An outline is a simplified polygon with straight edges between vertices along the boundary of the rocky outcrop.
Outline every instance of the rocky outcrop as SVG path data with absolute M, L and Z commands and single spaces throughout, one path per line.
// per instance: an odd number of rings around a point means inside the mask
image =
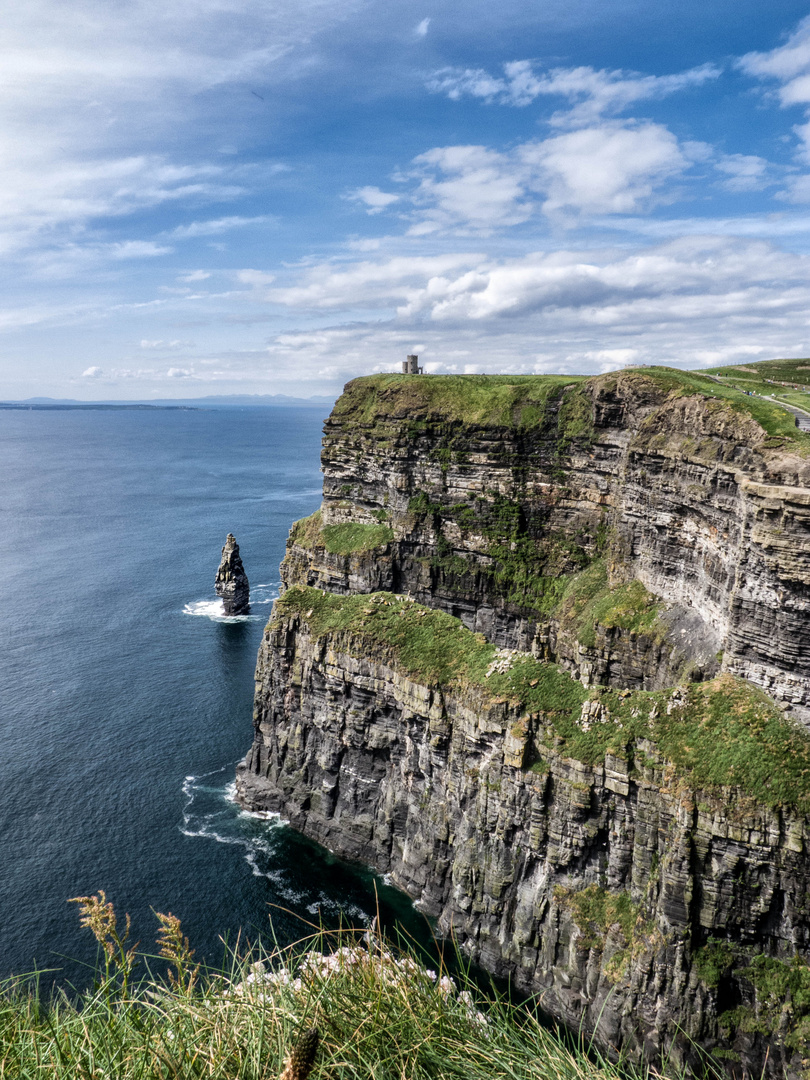
M 726 390 L 698 377 L 663 370 L 619 373 L 579 382 L 562 378 L 473 379 L 377 377 L 350 383 L 326 424 L 323 448 L 324 497 L 320 512 L 293 526 L 282 568 L 284 590 L 267 629 L 257 665 L 254 745 L 237 772 L 237 797 L 249 808 L 280 812 L 297 828 L 336 851 L 386 871 L 473 959 L 541 997 L 544 1009 L 611 1051 L 699 1071 L 702 1054 L 736 1074 L 798 1077 L 810 1050 L 810 736 L 810 545 L 810 439 L 767 430 Z
M 715 1066 L 759 1076 L 798 1075 L 809 1003 L 773 999 L 772 980 L 796 973 L 810 989 L 810 946 L 810 820 L 805 812 L 766 805 L 742 787 L 708 791 L 690 786 L 653 740 L 628 731 L 611 750 L 589 762 L 577 759 L 546 713 L 533 712 L 477 686 L 440 687 L 414 677 L 376 635 L 311 629 L 311 591 L 295 590 L 294 607 L 282 608 L 266 631 L 257 666 L 256 739 L 236 778 L 239 800 L 250 809 L 278 811 L 296 828 L 338 853 L 372 864 L 408 893 L 473 960 L 540 997 L 542 1008 L 605 1048 L 699 1070 L 716 1051 Z M 641 694 L 636 705 L 676 723 L 687 704 L 683 690 L 659 698 Z M 580 712 L 580 732 L 615 726 L 609 704 L 587 699 Z M 715 693 L 733 700 L 733 678 L 722 676 Z
M 222 598 L 226 617 L 248 614 L 249 610 L 249 583 L 239 553 L 239 547 L 233 534 L 229 533 L 222 549 L 222 555 L 215 581 L 216 594 Z

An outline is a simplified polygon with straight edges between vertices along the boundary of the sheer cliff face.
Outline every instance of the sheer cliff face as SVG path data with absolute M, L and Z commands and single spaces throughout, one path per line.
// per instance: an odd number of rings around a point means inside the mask
M 372 864 L 407 892 L 477 963 L 542 996 L 542 1008 L 599 1043 L 656 1062 L 665 1054 L 673 1066 L 701 1064 L 697 1053 L 725 1049 L 739 1070 L 783 1076 L 802 1041 L 793 1028 L 802 1013 L 788 1014 L 768 996 L 755 965 L 766 955 L 785 972 L 788 959 L 810 948 L 810 824 L 806 814 L 759 805 L 740 789 L 719 794 L 690 789 L 650 739 L 629 737 L 593 764 L 575 759 L 545 718 L 474 687 L 439 688 L 404 671 L 396 655 L 361 633 L 312 631 L 311 590 L 293 590 L 285 608 L 267 629 L 257 666 L 256 740 L 236 779 L 240 799 L 249 809 L 281 812 L 295 828 L 343 855 Z M 674 691 L 660 707 L 676 723 L 683 691 Z M 588 702 L 582 710 L 597 726 L 618 724 Z
M 628 373 L 572 384 L 562 380 L 492 380 L 492 385 L 413 377 L 356 380 L 325 425 L 323 509 L 293 528 L 283 569 L 286 587 L 264 637 L 257 668 L 254 745 L 237 772 L 237 795 L 248 808 L 276 811 L 331 849 L 387 871 L 477 962 L 542 995 L 546 1010 L 609 1047 L 695 1066 L 698 1045 L 733 1070 L 794 1076 L 810 1052 L 810 863 L 810 739 L 792 719 L 810 720 L 807 602 L 810 570 L 810 464 L 801 443 L 768 436 L 750 416 L 666 377 Z
M 688 667 L 710 676 L 720 652 L 724 668 L 761 685 L 810 724 L 810 458 L 787 452 L 750 417 L 704 395 L 686 394 L 634 371 L 552 389 L 542 407 L 518 405 L 510 416 L 462 422 L 412 383 L 367 391 L 363 379 L 351 384 L 326 425 L 322 457 L 324 485 L 321 525 L 327 530 L 351 523 L 389 526 L 391 541 L 370 551 L 331 554 L 321 534 L 296 544 L 294 532 L 283 568 L 285 582 L 317 585 L 339 593 L 391 589 L 448 611 L 499 644 L 545 653 L 589 681 L 626 685 L 670 684 Z M 548 600 L 560 575 L 573 574 L 601 552 L 608 559 L 611 584 L 635 578 L 665 602 L 675 631 L 664 650 L 632 659 L 624 643 L 598 639 L 591 647 L 569 640 Z M 535 583 L 550 578 L 543 595 Z

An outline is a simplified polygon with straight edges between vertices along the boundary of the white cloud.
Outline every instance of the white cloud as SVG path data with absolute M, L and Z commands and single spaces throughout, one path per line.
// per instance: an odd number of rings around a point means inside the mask
M 157 258 L 171 253 L 174 248 L 151 241 L 131 240 L 103 243 L 88 240 L 84 243 L 63 242 L 44 246 L 39 250 L 26 255 L 25 266 L 30 276 L 35 279 L 56 280 L 74 276 L 79 273 L 95 270 L 102 266 L 133 260 Z
M 526 190 L 526 170 L 515 155 L 499 153 L 482 146 L 450 146 L 431 150 L 417 157 L 414 162 L 419 182 L 411 197 L 419 209 L 417 223 L 410 230 L 413 236 L 454 227 L 480 231 L 523 223 L 532 214 L 533 206 Z
M 247 217 L 234 215 L 210 220 L 195 221 L 185 225 L 175 227 L 169 234 L 173 237 L 181 239 L 218 235 L 236 228 L 242 228 L 262 224 L 271 219 L 266 215 Z
M 795 104 L 810 103 L 810 15 L 799 23 L 796 29 L 785 44 L 767 52 L 752 52 L 740 58 L 739 65 L 747 74 L 762 78 L 772 78 L 782 83 L 779 93 L 781 103 L 786 106 Z
M 539 253 L 521 258 L 459 260 L 456 269 L 398 258 L 338 267 L 329 263 L 300 270 L 298 286 L 265 291 L 263 299 L 303 315 L 314 307 L 339 313 L 342 324 L 275 334 L 265 355 L 271 371 L 295 372 L 312 386 L 338 386 L 356 375 L 398 370 L 406 353 L 418 352 L 431 372 L 599 372 L 638 362 L 691 367 L 779 355 L 807 355 L 810 345 L 810 258 L 782 252 L 767 242 L 697 237 L 636 250 Z M 362 320 L 351 306 L 359 294 L 369 310 Z
M 212 164 L 192 150 L 202 128 L 208 133 L 226 125 L 233 138 L 233 96 L 211 92 L 230 86 L 248 97 L 247 82 L 285 83 L 302 76 L 315 52 L 313 35 L 350 18 L 365 0 L 275 0 L 271 5 L 261 0 L 140 0 L 124 6 L 85 0 L 30 0 L 4 12 L 0 84 L 0 252 L 83 243 L 82 230 L 99 227 L 99 222 L 174 201 L 195 208 L 213 200 L 225 203 L 266 182 L 267 169 L 245 169 L 217 154 Z M 189 235 L 208 235 L 203 224 Z
M 697 238 L 680 240 L 626 257 L 596 259 L 565 252 L 534 256 L 477 269 L 475 273 L 428 283 L 399 310 L 401 316 L 426 315 L 433 320 L 475 320 L 543 314 L 556 320 L 566 314 L 578 322 L 607 327 L 622 325 L 626 328 L 713 319 L 777 317 L 780 311 L 799 313 L 810 298 L 810 287 L 806 280 L 810 259 L 780 252 L 763 242 Z
M 267 286 L 275 280 L 275 274 L 269 273 L 253 269 L 242 269 L 237 272 L 237 280 L 241 283 L 255 287 Z
M 417 37 L 424 37 L 427 35 L 431 19 L 428 16 L 420 21 L 415 28 L 414 32 Z
M 492 76 L 483 69 L 464 69 L 453 67 L 447 67 L 434 72 L 425 85 L 432 93 L 444 93 L 452 100 L 460 100 L 464 95 L 480 98 L 487 102 L 513 103 L 511 99 L 509 83 L 501 78 Z
M 666 180 L 684 171 L 688 164 L 674 135 L 661 125 L 651 123 L 629 126 L 613 123 L 567 133 L 534 145 L 530 144 L 520 149 L 520 156 L 527 165 L 536 168 L 538 175 L 534 185 L 547 193 L 543 208 L 548 215 L 562 212 L 589 213 L 627 213 L 642 208 L 652 200 L 656 188 Z
M 810 175 L 806 174 L 789 178 L 784 189 L 777 197 L 781 198 L 783 201 L 795 204 L 803 204 L 810 203 Z
M 767 52 L 751 52 L 740 59 L 739 66 L 748 74 L 761 79 L 775 80 L 781 84 L 778 91 L 779 100 L 783 107 L 802 105 L 806 107 L 805 114 L 810 115 L 807 108 L 810 104 L 810 15 L 800 22 L 785 44 Z M 781 197 L 790 202 L 800 203 L 809 201 L 810 177 L 789 177 Z M 794 131 L 799 139 L 798 158 L 805 163 L 810 162 L 810 119 L 806 123 L 794 126 Z
M 151 241 L 129 240 L 102 246 L 97 250 L 108 252 L 111 258 L 118 260 L 138 258 L 151 258 L 171 253 L 174 248 L 163 246 Z
M 297 308 L 322 309 L 342 307 L 357 308 L 389 307 L 412 295 L 420 295 L 426 281 L 440 280 L 438 276 L 475 264 L 482 259 L 481 255 L 464 253 L 435 256 L 398 256 L 383 262 L 359 262 L 348 267 L 325 264 L 305 270 L 300 285 L 269 289 L 263 295 L 266 300 Z
M 346 198 L 365 204 L 368 213 L 372 215 L 379 213 L 393 203 L 399 201 L 400 196 L 396 194 L 383 192 L 377 186 L 364 186 L 348 193 Z
M 743 325 L 750 346 L 763 331 L 769 340 L 776 329 L 810 333 L 810 258 L 782 252 L 765 242 L 696 237 L 681 239 L 633 253 L 560 251 L 498 261 L 466 255 L 428 259 L 398 257 L 375 263 L 362 262 L 348 268 L 328 264 L 307 269 L 299 286 L 267 290 L 264 299 L 299 309 L 350 308 L 360 294 L 366 307 L 395 318 L 411 343 L 414 335 L 406 327 L 448 324 L 457 328 L 475 325 L 484 336 L 501 322 L 576 337 L 587 331 L 603 339 L 599 348 L 641 348 L 640 355 L 649 356 L 642 343 L 665 332 L 675 338 L 691 338 L 699 331 L 715 342 L 725 333 L 735 342 Z M 614 345 L 605 340 L 616 335 L 641 339 Z M 316 344 L 324 332 L 318 331 L 302 341 Z
M 348 251 L 367 252 L 379 250 L 383 243 L 384 238 L 380 237 L 368 237 L 349 240 L 347 244 Z
M 674 135 L 661 125 L 650 123 L 633 124 L 610 121 L 598 126 L 569 132 L 540 141 L 524 143 L 505 153 L 482 146 L 455 146 L 435 148 L 415 158 L 410 178 L 418 182 L 406 195 L 415 208 L 410 234 L 417 236 L 444 231 L 485 233 L 524 223 L 539 210 L 561 224 L 572 224 L 581 215 L 632 213 L 646 210 L 662 197 L 660 193 L 666 182 L 686 171 L 691 164 Z
M 509 104 L 523 108 L 542 96 L 562 97 L 570 103 L 569 111 L 554 115 L 552 122 L 569 126 L 589 124 L 605 115 L 614 115 L 640 100 L 663 97 L 703 83 L 720 75 L 720 69 L 711 63 L 668 76 L 647 76 L 632 72 L 597 70 L 591 67 L 555 68 L 539 75 L 535 74 L 531 61 L 521 60 L 504 64 L 504 77 L 493 76 L 483 69 L 444 68 L 434 73 L 426 85 L 432 92 L 445 94 L 454 101 L 466 96 L 478 97 L 487 103 Z
M 96 365 L 85 370 L 80 377 L 92 380 L 102 379 L 112 383 L 123 381 L 145 381 L 166 382 L 167 380 L 188 379 L 205 382 L 217 382 L 224 372 L 213 370 L 199 375 L 193 367 L 182 368 L 178 367 L 171 367 L 167 369 L 147 368 L 109 367 L 103 369 Z M 211 364 L 218 362 L 214 360 L 203 360 L 202 364 Z
M 52 244 L 64 235 L 71 236 L 90 219 L 121 217 L 168 202 L 234 198 L 245 191 L 241 184 L 233 182 L 234 172 L 221 165 L 175 165 L 159 155 L 142 155 L 102 160 L 53 162 L 47 148 L 37 147 L 19 153 L 7 142 L 4 148 L 0 132 L 0 160 L 0 243 L 8 250 L 47 240 Z
M 176 339 L 174 340 L 166 340 L 160 339 L 156 340 L 142 339 L 140 342 L 140 348 L 147 350 L 155 350 L 164 351 L 184 349 L 193 346 L 193 342 Z
M 732 154 L 721 157 L 715 164 L 715 168 L 727 177 L 723 182 L 722 186 L 727 190 L 734 192 L 754 191 L 760 190 L 769 183 L 767 176 L 769 164 L 765 159 L 755 155 Z
M 211 273 L 200 269 L 178 276 L 178 280 L 182 281 L 189 284 L 206 280 L 211 277 Z
M 636 362 L 639 356 L 639 350 L 635 348 L 614 348 L 610 349 L 586 350 L 583 354 L 584 361 L 595 363 L 600 371 L 608 371 L 617 369 Z

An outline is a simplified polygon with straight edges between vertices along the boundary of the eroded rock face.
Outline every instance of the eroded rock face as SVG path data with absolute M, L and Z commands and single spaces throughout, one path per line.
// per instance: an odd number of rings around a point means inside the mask
M 238 798 L 249 809 L 278 811 L 296 828 L 335 851 L 385 871 L 477 962 L 528 992 L 541 993 L 545 1010 L 606 1048 L 618 1048 L 654 1063 L 666 1055 L 672 1067 L 700 1065 L 696 1047 L 734 1054 L 734 1070 L 773 1076 L 798 1075 L 799 1057 L 786 1032 L 791 1018 L 778 1007 L 772 1016 L 750 973 L 754 955 L 790 960 L 810 949 L 810 822 L 805 815 L 758 806 L 731 789 L 722 798 L 684 786 L 653 744 L 640 740 L 594 767 L 565 756 L 550 746 L 530 768 L 526 749 L 543 717 L 527 716 L 474 690 L 450 692 L 420 684 L 389 663 L 369 658 L 368 644 L 341 633 L 315 639 L 302 616 L 277 620 L 266 630 L 257 665 L 256 739 L 237 776 Z M 727 1013 L 735 1008 L 760 1021 L 729 1037 Z
M 233 534 L 229 533 L 222 549 L 222 555 L 215 581 L 216 594 L 222 598 L 226 616 L 246 615 L 249 611 L 249 583 L 239 553 L 239 547 Z
M 311 632 L 305 612 L 271 619 L 257 662 L 254 746 L 238 770 L 237 795 L 248 808 L 281 812 L 294 827 L 342 854 L 387 871 L 480 964 L 543 996 L 543 1007 L 608 1050 L 696 1068 L 698 1048 L 724 1054 L 714 1065 L 734 1072 L 799 1077 L 802 1057 L 810 1057 L 810 1019 L 790 1003 L 792 962 L 810 994 L 810 823 L 804 815 L 743 796 L 741 789 L 694 790 L 651 741 L 636 737 L 598 766 L 565 755 L 565 744 L 549 734 L 536 754 L 542 719 L 472 687 L 454 690 L 418 682 L 392 655 L 380 656 L 347 631 Z M 686 394 L 635 371 L 554 389 L 539 409 L 471 420 L 443 412 L 430 379 L 351 383 L 325 427 L 321 515 L 293 527 L 281 573 L 286 586 L 308 585 L 337 594 L 395 592 L 452 615 L 494 644 L 558 664 L 585 685 L 653 691 L 728 671 L 757 684 L 810 727 L 810 457 L 765 433 L 752 418 L 702 394 Z M 598 700 L 587 700 L 583 722 L 601 723 Z
M 562 391 L 533 425 L 451 424 L 439 414 L 393 397 L 382 415 L 362 416 L 361 402 L 340 409 L 326 423 L 322 457 L 324 476 L 323 526 L 389 521 L 395 539 L 380 550 L 340 556 L 316 544 L 305 549 L 292 538 L 281 570 L 285 583 L 314 585 L 335 592 L 396 591 L 447 611 L 498 644 L 547 655 L 587 681 L 612 685 L 668 686 L 690 669 L 692 678 L 710 677 L 720 664 L 763 687 L 810 725 L 810 459 L 781 449 L 753 420 L 701 395 L 677 397 L 636 372 L 601 377 Z M 594 641 L 574 642 L 554 615 L 546 617 L 526 593 L 520 562 L 524 550 L 531 549 L 530 575 L 554 578 L 575 572 L 601 552 L 608 562 L 612 584 L 636 578 L 665 602 L 678 631 L 666 641 L 597 631 Z M 573 393 L 588 413 L 586 430 L 569 438 L 564 414 Z

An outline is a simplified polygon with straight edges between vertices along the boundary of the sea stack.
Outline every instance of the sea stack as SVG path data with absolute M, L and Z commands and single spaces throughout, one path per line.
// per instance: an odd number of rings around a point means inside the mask
M 249 610 L 249 585 L 239 553 L 239 547 L 233 534 L 229 533 L 222 549 L 222 556 L 215 582 L 216 593 L 223 599 L 225 615 L 230 616 L 247 614 Z

